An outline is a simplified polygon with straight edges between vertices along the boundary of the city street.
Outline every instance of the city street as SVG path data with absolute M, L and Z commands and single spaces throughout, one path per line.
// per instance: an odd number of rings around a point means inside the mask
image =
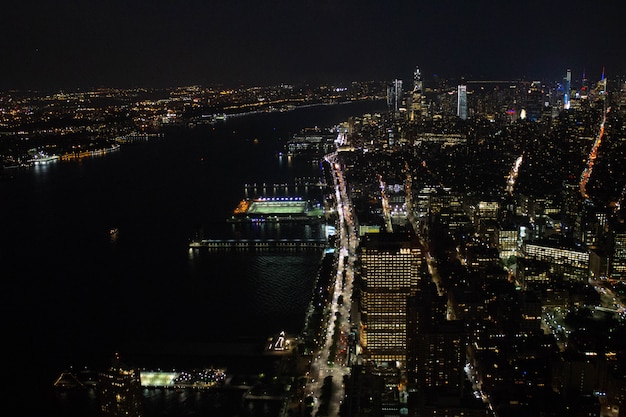
M 321 403 L 320 399 L 325 381 L 331 376 L 331 396 L 328 402 L 328 416 L 337 416 L 345 395 L 343 378 L 350 374 L 350 363 L 346 363 L 351 357 L 337 354 L 330 358 L 332 352 L 341 352 L 332 347 L 337 339 L 343 346 L 351 328 L 351 304 L 354 274 L 354 263 L 356 258 L 357 238 L 352 211 L 346 188 L 346 184 L 335 154 L 331 154 L 326 158 L 332 168 L 337 206 L 338 220 L 338 259 L 333 290 L 328 307 L 329 313 L 329 321 L 325 324 L 326 328 L 324 343 L 320 350 L 314 353 L 305 394 L 314 398 L 312 415 L 316 415 Z M 334 332 L 340 332 L 340 336 L 336 337 Z

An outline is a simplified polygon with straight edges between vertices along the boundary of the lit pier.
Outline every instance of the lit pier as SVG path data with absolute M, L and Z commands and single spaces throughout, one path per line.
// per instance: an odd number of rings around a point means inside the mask
M 233 212 L 233 216 L 227 221 L 232 222 L 311 222 L 316 223 L 323 219 L 324 213 L 324 209 L 319 205 L 313 206 L 310 202 L 299 197 L 261 197 L 250 200 L 250 199 L 242 200 Z
M 195 241 L 189 244 L 189 249 L 201 249 L 211 251 L 216 251 L 267 252 L 296 252 L 319 251 L 323 250 L 327 247 L 328 243 L 326 239 L 223 239 L 204 239 L 206 240 Z

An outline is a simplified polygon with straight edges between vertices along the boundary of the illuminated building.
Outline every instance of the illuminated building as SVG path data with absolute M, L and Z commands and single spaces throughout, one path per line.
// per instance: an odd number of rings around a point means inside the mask
M 533 81 L 531 84 L 526 97 L 526 119 L 533 121 L 537 121 L 541 119 L 544 107 L 544 98 L 543 89 L 542 85 L 540 81 Z
M 607 88 L 607 81 L 604 68 L 603 68 L 601 76 L 601 79 L 597 82 L 595 87 L 593 91 L 593 95 L 592 100 L 601 100 L 604 102 L 605 98 L 606 100 Z
M 603 67 L 600 83 L 599 81 L 598 85 L 600 89 L 600 94 L 603 96 L 605 96 L 607 92 L 607 80 L 605 76 L 605 71 Z
M 416 68 L 414 73 L 413 86 L 413 90 L 411 96 L 411 120 L 415 120 L 416 117 L 424 114 L 425 107 L 423 102 L 424 98 L 423 93 L 423 84 L 419 68 Z
M 405 361 L 407 353 L 407 298 L 414 295 L 418 290 L 422 260 L 421 250 L 408 235 L 400 233 L 380 233 L 378 234 L 366 234 L 361 249 L 362 280 L 361 309 L 362 324 L 361 343 L 364 349 L 364 359 L 377 363 L 392 361 Z
M 408 342 L 407 373 L 409 384 L 409 391 L 416 393 L 418 415 L 447 415 L 442 411 L 449 407 L 458 408 L 463 397 L 466 378 L 464 367 L 467 361 L 467 331 L 463 320 L 446 320 L 448 299 L 447 295 L 439 295 L 433 281 L 425 280 L 416 296 L 410 298 L 408 306 L 409 332 Z
M 579 94 L 581 99 L 585 100 L 588 99 L 589 90 L 589 86 L 588 79 L 587 79 L 585 71 L 583 71 L 583 75 L 582 76 L 580 92 Z
M 139 370 L 127 367 L 121 363 L 118 355 L 116 355 L 109 369 L 99 373 L 99 386 L 100 406 L 102 415 L 106 417 L 117 417 L 121 416 L 130 417 L 138 417 L 143 415 L 142 408 L 142 391 Z
M 447 147 L 467 144 L 467 135 L 462 134 L 448 133 L 441 134 L 439 133 L 431 133 L 421 132 L 416 134 L 415 140 L 415 144 L 417 145 L 423 142 L 426 143 L 437 143 L 443 146 Z
M 622 222 L 620 229 L 615 231 L 613 234 L 613 247 L 610 265 L 610 274 L 613 279 L 626 280 L 626 229 Z
M 418 391 L 436 387 L 447 395 L 453 394 L 460 397 L 464 386 L 465 376 L 464 367 L 466 360 L 467 339 L 465 334 L 463 321 L 442 321 L 436 325 L 429 325 L 418 332 L 416 356 L 418 364 L 417 381 Z
M 589 271 L 589 263 L 590 255 L 586 248 L 582 245 L 568 244 L 548 239 L 539 241 L 525 242 L 523 251 L 526 258 L 531 260 L 543 262 L 548 264 L 551 272 L 562 276 L 564 280 L 584 280 L 588 277 Z
M 462 119 L 466 120 L 468 115 L 467 98 L 467 85 L 459 85 L 457 89 L 458 96 L 457 97 L 457 116 Z
M 563 89 L 564 87 L 563 105 L 566 110 L 570 108 L 571 83 L 571 71 L 572 70 L 568 69 L 564 78 L 564 84 Z
M 387 103 L 391 111 L 399 111 L 402 104 L 402 93 L 403 95 L 402 86 L 402 80 L 395 79 L 387 89 Z
M 561 194 L 561 211 L 564 215 L 567 223 L 573 226 L 578 233 L 577 236 L 580 236 L 581 224 L 580 226 L 581 218 L 581 213 L 583 205 L 583 200 L 580 194 L 579 184 L 571 182 L 564 182 Z

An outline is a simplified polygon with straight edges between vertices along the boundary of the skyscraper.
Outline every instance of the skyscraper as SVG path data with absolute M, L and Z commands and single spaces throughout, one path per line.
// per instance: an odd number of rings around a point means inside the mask
M 458 85 L 457 94 L 457 116 L 463 120 L 466 120 L 468 115 L 467 100 L 467 85 Z
M 463 321 L 456 320 L 452 321 L 442 321 L 436 326 L 426 326 L 418 331 L 416 347 L 417 369 L 417 392 L 430 391 L 447 395 L 462 396 L 466 377 L 464 369 L 466 361 L 467 338 L 465 332 Z
M 607 89 L 607 80 L 605 74 L 605 70 L 603 66 L 602 72 L 601 79 L 599 83 L 600 89 L 601 87 L 600 93 L 603 97 L 604 100 L 606 95 Z
M 530 85 L 528 92 L 525 98 L 526 104 L 526 118 L 529 120 L 536 121 L 540 120 L 543 112 L 544 107 L 544 97 L 543 92 L 542 85 L 540 81 L 533 81 Z
M 119 356 L 116 354 L 109 369 L 98 374 L 101 414 L 106 417 L 139 417 L 143 415 L 142 398 L 142 393 L 139 370 L 131 368 L 121 363 Z
M 390 110 L 395 112 L 399 110 L 401 106 L 402 102 L 402 95 L 403 93 L 402 88 L 402 84 L 403 84 L 402 80 L 395 79 L 387 88 L 387 103 Z
M 611 278 L 619 280 L 626 280 L 626 227 L 624 223 L 619 223 L 613 227 L 612 250 L 610 262 L 610 272 Z
M 564 87 L 563 85 L 564 90 L 563 105 L 566 110 L 570 108 L 571 83 L 571 71 L 569 68 L 566 73 L 566 75 L 564 79 Z
M 589 94 L 589 83 L 585 71 L 583 71 L 581 83 L 580 94 L 580 98 L 583 99 L 587 99 Z
M 413 79 L 413 89 L 411 95 L 411 111 L 410 116 L 411 120 L 415 120 L 416 117 L 422 115 L 424 110 L 423 99 L 423 84 L 419 68 L 416 68 Z
M 394 361 L 406 362 L 407 352 L 407 319 L 406 314 L 408 297 L 415 295 L 418 290 L 422 260 L 421 250 L 414 240 L 405 233 L 381 233 L 379 234 L 366 234 L 361 249 L 362 280 L 361 295 L 361 314 L 362 322 L 361 343 L 364 349 L 364 358 L 375 363 Z

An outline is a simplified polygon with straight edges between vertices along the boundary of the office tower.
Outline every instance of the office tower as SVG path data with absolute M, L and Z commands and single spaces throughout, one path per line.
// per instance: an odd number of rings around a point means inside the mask
M 402 102 L 402 80 L 395 79 L 387 88 L 387 103 L 390 110 L 395 112 L 399 110 L 401 106 Z
M 570 182 L 564 181 L 562 186 L 561 195 L 561 211 L 564 215 L 566 219 L 566 223 L 573 226 L 576 225 L 576 219 L 580 224 L 580 216 L 583 204 L 583 200 L 580 194 L 580 187 L 579 183 Z M 577 230 L 581 228 L 579 226 Z
M 409 391 L 415 393 L 415 404 L 417 408 L 417 415 L 474 415 L 470 414 L 448 414 L 444 411 L 451 408 L 458 409 L 463 402 L 467 377 L 465 371 L 467 360 L 467 332 L 464 320 L 447 320 L 447 296 L 438 294 L 433 283 L 424 280 L 418 293 L 409 300 L 407 313 L 409 330 L 408 343 L 407 372 Z
M 622 280 L 626 280 L 626 227 L 624 223 L 618 223 L 614 228 L 613 232 L 612 247 L 612 251 L 610 263 L 610 275 L 612 279 Z
M 457 96 L 457 116 L 466 121 L 468 113 L 467 102 L 467 85 L 458 85 Z
M 571 84 L 571 71 L 569 68 L 566 73 L 566 75 L 564 79 L 564 99 L 563 97 L 564 109 L 567 109 L 566 110 L 570 108 L 570 104 Z
M 524 258 L 527 260 L 539 261 L 539 262 L 550 266 L 550 271 L 565 280 L 584 282 L 589 273 L 589 263 L 590 255 L 586 245 L 581 245 L 580 242 L 570 239 L 554 237 L 550 239 L 546 238 L 524 242 L 523 248 Z
M 407 297 L 417 294 L 420 278 L 422 259 L 422 253 L 414 238 L 405 233 L 380 233 L 378 234 L 366 234 L 360 249 L 361 268 L 361 318 L 362 322 L 361 343 L 364 350 L 363 359 L 376 363 L 398 361 L 405 363 L 407 352 Z
M 413 84 L 413 92 L 417 92 L 421 94 L 423 88 L 421 74 L 419 68 L 415 68 L 417 69 L 414 71 Z
M 121 363 L 119 356 L 116 354 L 109 369 L 99 373 L 99 384 L 100 406 L 102 415 L 106 417 L 117 417 L 121 416 L 130 417 L 138 417 L 142 416 L 142 393 L 139 370 L 131 368 Z
M 601 79 L 595 83 L 595 86 L 590 90 L 589 99 L 591 103 L 597 104 L 596 102 L 601 100 L 603 102 L 599 104 L 606 106 L 607 82 L 604 67 L 602 70 Z
M 436 285 L 429 279 L 420 280 L 420 288 L 415 296 L 409 297 L 407 305 L 407 373 L 410 385 L 409 389 L 414 390 L 417 386 L 418 359 L 417 350 L 418 336 L 432 326 L 437 326 L 441 323 L 445 322 L 447 315 L 447 294 L 439 295 Z
M 413 79 L 413 90 L 411 96 L 411 115 L 410 113 L 411 120 L 415 120 L 416 117 L 422 115 L 424 110 L 423 97 L 423 84 L 419 68 L 416 68 Z
M 417 369 L 417 392 L 429 391 L 447 396 L 454 395 L 460 398 L 463 393 L 464 383 L 466 379 L 464 368 L 466 361 L 467 338 L 463 321 L 459 320 L 440 322 L 437 326 L 428 325 L 418 331 L 416 347 Z
M 528 93 L 526 96 L 526 118 L 532 121 L 536 121 L 540 120 L 542 115 L 544 104 L 544 99 L 542 85 L 540 81 L 533 81 L 530 86 Z
M 585 70 L 583 71 L 581 83 L 580 94 L 580 98 L 583 99 L 587 99 L 589 94 L 589 85 Z

